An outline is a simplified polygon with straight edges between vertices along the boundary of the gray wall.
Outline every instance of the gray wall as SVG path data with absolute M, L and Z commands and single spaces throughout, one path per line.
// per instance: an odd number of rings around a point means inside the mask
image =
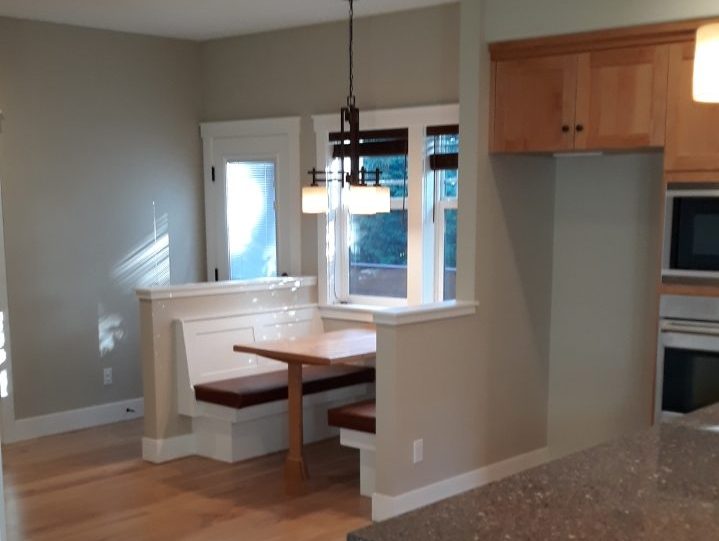
M 650 423 L 657 306 L 655 287 L 659 249 L 662 161 L 661 155 L 634 155 L 561 159 L 557 163 L 553 268 L 548 436 L 552 454 L 558 456 L 646 426 Z M 486 12 L 484 28 L 488 42 L 719 15 L 719 6 L 715 0 L 689 0 L 682 2 L 671 0 L 544 0 L 485 0 Z
M 202 48 L 203 118 L 208 121 L 302 115 L 301 136 L 301 172 L 303 182 L 308 182 L 305 173 L 316 164 L 315 137 L 310 115 L 336 112 L 344 105 L 348 90 L 347 23 L 333 23 L 206 42 Z M 458 84 L 459 12 L 457 3 L 443 6 L 357 20 L 355 27 L 355 90 L 360 110 L 458 102 L 459 96 Z M 304 217 L 302 229 L 302 268 L 304 274 L 317 274 L 316 221 L 315 217 Z
M 477 0 L 463 0 L 461 7 L 462 30 L 460 128 L 461 132 L 459 226 L 458 296 L 480 302 L 475 316 L 395 327 L 378 325 L 378 357 L 377 402 L 379 411 L 377 431 L 377 492 L 394 496 L 547 446 L 547 411 L 549 370 L 555 161 L 550 157 L 490 157 L 488 153 L 489 77 L 490 65 L 482 33 L 483 13 Z M 424 460 L 418 464 L 411 464 L 412 441 L 418 438 L 424 439 Z M 475 261 L 467 261 L 469 254 L 475 254 Z
M 0 107 L 5 114 L 0 150 L 13 356 L 15 413 L 18 419 L 141 396 L 137 303 L 131 287 L 154 279 L 155 262 L 165 263 L 163 254 L 146 255 L 158 244 L 152 242 L 156 224 L 162 239 L 162 219 L 167 216 L 171 283 L 203 280 L 205 251 L 200 145 L 197 126 L 200 121 L 303 115 L 302 172 L 315 165 L 314 136 L 309 115 L 337 111 L 346 97 L 346 24 L 337 23 L 209 42 L 203 44 L 0 18 Z M 360 107 L 371 109 L 458 101 L 458 6 L 450 5 L 405 13 L 357 20 L 357 91 Z M 303 270 L 315 274 L 317 264 L 314 219 L 303 219 Z M 103 315 L 119 321 L 123 335 L 104 356 L 100 353 L 98 324 Z M 113 367 L 114 385 L 102 386 L 102 368 Z
M 556 180 L 549 409 L 549 441 L 553 455 L 560 455 L 650 425 L 657 306 L 655 277 L 659 258 L 662 167 L 662 154 L 646 154 L 564 159 L 558 160 Z
M 521 0 L 485 0 L 487 5 L 487 16 L 485 24 L 488 41 L 498 41 L 510 39 L 577 32 L 610 28 L 714 16 L 719 15 L 719 4 L 714 0 Z
M 16 417 L 23 418 L 141 396 L 137 303 L 131 285 L 148 277 L 163 254 L 154 259 L 132 252 L 150 241 L 154 232 L 153 207 L 157 218 L 168 216 L 170 243 L 169 255 L 172 283 L 195 281 L 203 277 L 204 245 L 200 146 L 198 128 L 200 116 L 200 46 L 194 43 L 0 18 L 0 107 L 6 115 L 0 140 L 0 173 L 2 180 L 10 321 L 13 344 L 14 396 Z M 104 357 L 100 355 L 98 322 L 102 315 L 119 318 L 123 336 Z M 114 368 L 114 385 L 104 388 L 101 373 L 105 366 Z M 117 266 L 125 260 L 130 265 L 123 270 Z

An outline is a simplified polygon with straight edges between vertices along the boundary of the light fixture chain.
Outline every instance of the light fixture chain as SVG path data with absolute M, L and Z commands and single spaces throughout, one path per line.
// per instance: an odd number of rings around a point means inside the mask
M 348 106 L 353 107 L 355 104 L 354 88 L 353 57 L 353 42 L 354 38 L 353 29 L 354 11 L 353 6 L 354 0 L 349 0 L 349 85 Z

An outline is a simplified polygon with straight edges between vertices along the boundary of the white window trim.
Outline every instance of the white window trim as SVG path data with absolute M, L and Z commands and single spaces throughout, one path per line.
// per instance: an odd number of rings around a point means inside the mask
M 444 218 L 444 212 L 451 209 L 458 210 L 458 198 L 445 199 L 437 198 L 435 211 L 436 215 L 435 221 L 434 242 L 435 246 L 434 251 L 435 256 L 434 267 L 434 271 L 435 297 L 437 302 L 444 302 L 444 261 L 445 239 L 445 232 L 446 222 Z
M 200 127 L 203 141 L 204 185 L 205 202 L 210 202 L 216 199 L 213 195 L 212 167 L 219 165 L 213 163 L 213 148 L 217 140 L 246 137 L 280 136 L 286 139 L 287 145 L 288 170 L 278 174 L 278 179 L 285 178 L 286 182 L 277 182 L 276 188 L 277 260 L 278 273 L 286 272 L 291 276 L 301 275 L 301 208 L 300 153 L 300 117 L 284 117 L 280 118 L 243 120 L 202 123 Z M 216 240 L 218 236 L 216 217 L 220 209 L 215 209 L 211 212 L 206 211 L 207 278 L 211 282 L 214 278 L 215 262 L 219 260 Z
M 430 303 L 435 300 L 436 290 L 434 286 L 436 258 L 432 221 L 432 208 L 434 204 L 434 194 L 426 190 L 426 165 L 417 160 L 408 160 L 408 195 L 407 199 L 408 219 L 408 269 L 420 269 L 408 272 L 407 299 L 353 296 L 349 299 L 352 304 L 395 306 Z M 410 156 L 424 155 L 425 149 L 426 127 L 459 123 L 459 106 L 455 104 L 366 111 L 360 112 L 360 124 L 362 129 L 372 130 L 377 129 L 408 128 L 408 152 Z M 341 301 L 335 295 L 332 277 L 328 276 L 330 263 L 327 252 L 335 248 L 328 246 L 327 217 L 321 214 L 317 221 L 318 257 L 318 297 L 321 305 L 333 305 Z M 335 114 L 313 115 L 314 128 L 316 139 L 316 162 L 321 169 L 328 166 L 331 161 L 328 142 L 329 134 L 339 129 L 339 115 Z M 348 251 L 344 243 L 339 249 L 343 255 Z M 344 269 L 340 269 L 335 275 L 344 276 Z

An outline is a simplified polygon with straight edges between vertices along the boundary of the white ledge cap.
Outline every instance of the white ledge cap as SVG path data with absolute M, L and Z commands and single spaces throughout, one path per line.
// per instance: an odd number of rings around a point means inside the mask
M 437 303 L 389 308 L 374 313 L 374 323 L 378 325 L 398 326 L 411 324 L 466 316 L 475 314 L 478 304 L 476 301 L 445 301 Z
M 281 289 L 296 289 L 317 286 L 317 277 L 304 277 L 283 277 L 236 281 L 211 282 L 195 283 L 173 286 L 140 289 L 136 289 L 136 296 L 142 300 L 155 300 L 205 296 L 223 295 L 259 291 L 269 291 Z

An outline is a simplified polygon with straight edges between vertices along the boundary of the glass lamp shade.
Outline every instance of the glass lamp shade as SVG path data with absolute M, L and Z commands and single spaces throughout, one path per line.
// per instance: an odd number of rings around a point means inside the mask
M 693 97 L 695 101 L 706 103 L 719 103 L 719 23 L 713 23 L 699 27 L 696 36 L 696 45 L 694 63 L 693 86 Z
M 314 185 L 312 186 L 306 186 L 302 188 L 302 212 L 305 214 L 320 214 L 327 213 L 329 209 L 327 190 L 325 186 L 320 186 Z
M 349 202 L 348 209 L 351 214 L 366 215 L 370 215 L 390 212 L 390 191 L 388 187 L 371 185 L 373 186 L 351 186 L 349 192 Z

